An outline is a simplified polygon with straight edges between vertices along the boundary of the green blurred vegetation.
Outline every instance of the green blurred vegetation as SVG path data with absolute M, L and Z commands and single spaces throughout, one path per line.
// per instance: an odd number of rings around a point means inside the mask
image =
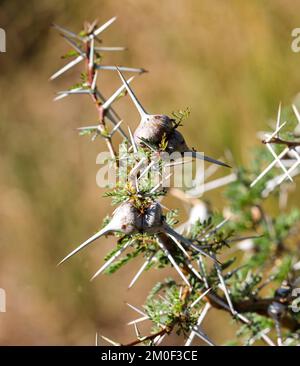
M 105 63 L 142 66 L 151 72 L 134 80 L 134 88 L 149 111 L 167 113 L 190 106 L 191 115 L 182 129 L 191 145 L 212 156 L 218 157 L 227 149 L 231 150 L 237 162 L 247 163 L 251 157 L 249 151 L 259 144 L 256 135 L 257 130 L 265 129 L 270 118 L 275 118 L 279 101 L 286 105 L 290 104 L 299 91 L 300 81 L 299 67 L 300 55 L 291 51 L 291 30 L 300 26 L 300 2 L 292 0 L 247 1 L 171 0 L 154 1 L 140 0 L 120 0 L 60 1 L 33 0 L 25 1 L 0 1 L 0 26 L 7 31 L 7 53 L 0 55 L 0 89 L 1 93 L 0 114 L 0 181 L 1 203 L 0 234 L 0 286 L 7 291 L 7 314 L 0 314 L 0 344 L 93 344 L 96 330 L 125 341 L 134 334 L 125 324 L 134 314 L 123 304 L 123 298 L 140 305 L 156 280 L 161 279 L 162 273 L 150 272 L 129 293 L 126 288 L 138 265 L 132 263 L 113 276 L 105 276 L 90 284 L 89 277 L 102 262 L 104 256 L 115 244 L 113 240 L 103 239 L 87 251 L 64 266 L 57 268 L 56 264 L 75 244 L 79 243 L 100 226 L 102 219 L 111 210 L 109 198 L 102 198 L 104 191 L 96 186 L 96 154 L 106 147 L 100 139 L 93 143 L 77 135 L 75 128 L 96 121 L 96 113 L 88 98 L 75 96 L 56 103 L 51 101 L 55 92 L 70 86 L 79 80 L 80 68 L 75 69 L 53 83 L 48 82 L 49 76 L 66 61 L 59 58 L 69 48 L 50 26 L 52 21 L 79 32 L 84 20 L 93 20 L 96 16 L 101 23 L 113 16 L 118 15 L 118 21 L 103 34 L 103 45 L 126 45 L 130 49 L 123 53 L 105 55 Z M 136 126 L 138 117 L 132 103 L 124 99 L 117 106 L 125 121 L 132 127 Z M 105 95 L 109 95 L 120 83 L 116 74 L 107 72 L 100 76 Z M 228 318 L 222 320 L 215 318 L 213 310 L 204 323 L 208 334 L 219 327 L 228 325 Z M 213 336 L 217 343 L 224 342 L 233 330 L 228 328 L 221 335 L 218 331 Z M 204 198 L 220 200 L 220 191 Z M 178 206 L 178 202 L 170 202 L 170 206 Z

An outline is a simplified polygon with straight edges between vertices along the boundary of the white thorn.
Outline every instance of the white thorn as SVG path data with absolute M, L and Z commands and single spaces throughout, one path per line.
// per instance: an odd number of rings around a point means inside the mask
M 134 326 L 136 337 L 139 339 L 141 335 L 137 325 L 138 324 L 134 323 Z
M 133 150 L 135 154 L 136 153 L 138 152 L 137 146 L 134 140 L 130 127 L 128 127 L 129 134 L 132 146 L 133 146 Z
M 111 131 L 110 134 L 111 138 L 113 136 L 115 132 L 119 129 L 120 126 L 123 122 L 123 120 L 120 120 L 114 127 Z
M 159 336 L 154 339 L 154 342 L 155 346 L 158 346 L 163 340 L 167 335 L 167 333 L 164 334 Z
M 147 316 L 147 314 L 143 312 L 143 311 L 129 303 L 126 303 L 127 306 L 131 308 L 131 309 L 135 311 L 139 314 L 143 316 Z
M 190 306 L 192 309 L 199 301 L 200 303 L 201 299 L 205 297 L 207 293 L 211 291 L 211 288 L 208 288 L 205 292 L 200 295 Z
M 212 346 L 216 346 L 202 330 L 198 327 L 199 328 L 194 328 L 195 335 L 196 335 L 205 342 L 209 345 Z
M 84 56 L 83 55 L 79 55 L 73 60 L 64 66 L 55 73 L 50 77 L 50 80 L 53 80 L 62 74 L 76 65 L 81 62 L 84 58 Z
M 128 84 L 120 71 L 122 69 L 119 67 L 117 67 L 117 70 L 120 77 L 130 96 L 138 111 L 142 119 L 147 117 L 148 115 L 146 111 L 144 109 L 141 104 L 138 100 L 134 93 Z
M 152 167 L 155 163 L 157 163 L 156 161 L 152 161 L 145 169 L 140 175 L 138 178 L 139 181 Z
M 102 65 L 98 65 L 97 64 L 96 69 L 103 70 L 114 71 L 118 69 L 122 71 L 128 72 L 143 73 L 144 71 L 144 69 L 140 68 L 135 68 L 123 66 L 116 67 L 118 66 Z
M 173 236 L 170 234 L 166 234 L 171 237 L 171 238 L 179 248 L 184 254 L 186 258 L 185 261 L 185 262 L 189 269 L 193 272 L 196 277 L 202 281 L 203 281 L 203 279 L 199 273 L 196 270 L 193 266 L 189 259 L 190 257 L 189 255 L 178 240 Z
M 129 288 L 130 288 L 134 285 L 146 268 L 150 262 L 151 262 L 154 255 L 154 253 L 151 257 L 146 260 L 136 274 L 131 281 L 128 287 Z
M 163 186 L 164 182 L 168 180 L 173 174 L 174 173 L 171 173 L 169 174 L 162 179 L 157 185 L 150 190 L 150 192 L 151 194 L 155 192 L 160 186 Z
M 83 94 L 90 94 L 91 92 L 91 90 L 89 89 L 75 88 L 73 89 L 62 91 L 57 92 L 58 95 L 66 95 Z
M 96 87 L 97 78 L 98 74 L 98 71 L 96 71 L 94 75 L 94 76 L 91 86 L 91 90 L 94 91 L 95 91 Z
M 100 335 L 100 337 L 109 343 L 115 346 L 120 346 L 120 344 L 110 339 L 109 338 L 102 335 Z
M 142 322 L 147 320 L 150 318 L 147 316 L 143 316 L 143 317 L 136 319 L 127 323 L 127 325 L 134 325 L 134 324 Z
M 196 246 L 190 241 L 183 236 L 178 233 L 165 223 L 164 225 L 164 229 L 168 234 L 172 235 L 180 241 L 184 243 L 186 246 L 191 247 L 195 250 L 196 250 L 203 255 L 211 259 L 215 262 L 216 262 L 216 259 L 207 253 L 197 246 Z
M 297 119 L 298 123 L 300 124 L 300 115 L 298 110 L 294 104 L 293 103 L 292 107 Z
M 112 231 L 112 229 L 110 225 L 108 223 L 108 225 L 88 239 L 80 245 L 74 250 L 70 253 L 57 264 L 59 265 L 63 263 L 67 260 L 85 247 L 93 242 L 102 236 Z
M 117 114 L 112 107 L 111 109 L 106 110 L 106 116 L 114 126 L 120 121 L 120 119 Z M 102 94 L 100 93 L 98 89 L 97 90 L 97 95 L 100 99 L 103 104 L 104 102 L 105 104 L 106 100 Z M 123 128 L 119 128 L 118 131 L 124 138 L 128 139 L 127 135 L 126 134 L 122 129 Z
M 198 328 L 201 324 L 203 320 L 207 314 L 208 311 L 210 310 L 211 306 L 209 303 L 206 303 L 201 312 L 198 318 L 197 323 Z M 196 331 L 192 330 L 184 346 L 190 346 L 195 336 L 195 332 Z
M 174 267 L 178 273 L 179 275 L 183 280 L 189 287 L 189 288 L 193 288 L 192 287 L 187 279 L 182 272 L 180 268 L 177 264 L 176 262 L 168 250 L 165 246 L 161 239 L 158 236 L 157 238 L 157 242 L 159 246 L 163 252 L 167 257 Z
M 82 40 L 82 37 L 78 36 L 77 34 L 62 27 L 56 24 L 52 24 L 54 25 L 52 26 L 61 32 L 73 38 L 75 38 L 79 40 Z
M 287 122 L 286 121 L 283 123 L 277 128 L 276 129 L 271 135 L 266 134 L 266 142 L 268 142 L 274 137 L 277 135 L 278 135 L 279 131 L 285 126 Z
M 84 52 L 82 50 L 77 44 L 77 43 L 73 41 L 73 40 L 69 38 L 65 35 L 62 35 L 62 36 L 66 41 L 69 44 L 80 54 L 84 56 L 85 56 Z
M 91 126 L 79 127 L 76 129 L 80 131 L 85 130 L 92 130 L 90 131 L 98 130 L 99 126 L 100 125 L 93 125 Z
M 216 268 L 217 272 L 220 282 L 221 286 L 220 287 L 221 289 L 224 293 L 228 304 L 231 312 L 234 316 L 236 313 L 236 312 L 234 308 L 230 297 L 229 292 L 227 288 L 223 277 L 221 273 L 220 267 L 216 264 Z
M 273 162 L 269 164 L 259 176 L 252 182 L 250 186 L 251 188 L 265 175 L 274 167 L 277 161 L 275 160 L 273 160 Z M 289 148 L 287 147 L 278 155 L 278 159 L 281 159 L 289 150 Z
M 281 108 L 281 103 L 280 101 L 279 105 L 277 117 L 276 128 L 276 130 L 279 128 L 280 124 Z
M 107 99 L 105 103 L 103 103 L 102 108 L 106 110 L 107 109 L 111 106 L 112 103 L 116 100 L 126 87 L 123 84 L 121 87 L 117 89 L 115 93 L 109 98 Z M 133 76 L 127 80 L 128 85 L 134 78 L 134 76 Z
M 291 182 L 293 182 L 293 179 L 292 178 L 287 171 L 280 159 L 278 159 L 278 157 L 274 150 L 272 148 L 270 144 L 268 143 L 266 143 L 266 145 L 268 149 L 271 153 L 274 158 L 278 163 L 284 172 Z
M 118 51 L 122 51 L 126 50 L 126 47 L 108 47 L 102 46 L 104 47 L 95 47 L 95 50 L 98 51 L 106 52 L 113 51 L 111 52 Z
M 94 62 L 94 38 L 92 38 L 90 44 L 89 62 L 89 68 L 92 69 Z
M 278 183 L 279 185 L 286 179 L 287 175 L 291 173 L 300 163 L 300 158 L 297 152 L 293 149 L 291 149 L 291 152 L 293 152 L 297 160 L 288 170 L 287 173 L 283 174 L 283 175 L 280 179 Z
M 223 220 L 218 224 L 203 237 L 206 239 L 208 238 L 215 233 L 229 221 L 230 221 L 230 217 L 229 217 Z
M 94 37 L 100 34 L 101 33 L 111 25 L 117 18 L 118 17 L 113 17 L 93 32 L 91 36 Z
M 128 241 L 128 242 L 124 244 L 124 246 L 117 251 L 108 261 L 104 263 L 104 264 L 93 276 L 90 280 L 91 281 L 92 281 L 99 275 L 107 268 L 111 265 L 113 261 L 119 257 L 132 242 L 133 241 Z

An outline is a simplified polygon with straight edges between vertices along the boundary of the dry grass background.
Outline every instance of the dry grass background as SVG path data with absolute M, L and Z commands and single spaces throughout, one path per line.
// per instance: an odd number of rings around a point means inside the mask
M 1 196 L 0 227 L 0 286 L 7 291 L 7 313 L 0 313 L 0 344 L 30 344 L 93 345 L 96 329 L 113 338 L 125 341 L 131 339 L 134 333 L 124 324 L 136 315 L 124 305 L 124 299 L 139 306 L 155 282 L 164 274 L 154 271 L 144 276 L 133 290 L 128 291 L 126 287 L 139 265 L 139 259 L 112 276 L 103 276 L 90 284 L 89 278 L 103 261 L 103 256 L 114 244 L 114 240 L 104 239 L 62 267 L 57 268 L 56 264 L 70 249 L 94 232 L 111 208 L 109 199 L 102 198 L 103 190 L 96 186 L 95 178 L 98 167 L 95 162 L 96 155 L 106 147 L 99 138 L 94 144 L 84 137 L 79 138 L 74 128 L 96 120 L 96 113 L 89 99 L 75 96 L 56 103 L 52 103 L 54 93 L 73 84 L 78 80 L 79 68 L 51 84 L 47 79 L 63 62 L 59 58 L 68 48 L 49 25 L 54 22 L 78 31 L 83 21 L 98 18 L 101 23 L 117 14 L 119 20 L 103 35 L 104 45 L 127 45 L 130 51 L 105 56 L 105 63 L 111 63 L 146 67 L 150 72 L 134 80 L 135 90 L 150 111 L 166 113 L 189 106 L 192 112 L 183 129 L 190 144 L 212 156 L 219 157 L 226 148 L 230 148 L 237 160 L 247 163 L 250 149 L 259 143 L 255 136 L 257 130 L 265 127 L 268 119 L 275 116 L 279 100 L 288 105 L 300 89 L 300 55 L 291 51 L 291 29 L 300 26 L 300 2 L 292 0 L 254 1 L 165 0 L 159 1 L 116 0 L 62 1 L 31 0 L 25 1 L 0 1 L 0 26 L 7 31 L 7 54 L 0 54 L 0 192 Z M 204 323 L 205 329 L 217 343 L 224 342 L 233 332 L 227 317 L 216 317 L 213 312 Z M 119 102 L 118 109 L 128 124 L 135 127 L 139 117 L 128 99 Z M 109 95 L 120 82 L 115 73 L 107 72 L 100 76 L 105 94 Z M 204 197 L 220 203 L 221 193 L 217 192 Z M 179 203 L 169 199 L 169 206 L 177 207 Z M 179 342 L 172 338 L 169 343 Z

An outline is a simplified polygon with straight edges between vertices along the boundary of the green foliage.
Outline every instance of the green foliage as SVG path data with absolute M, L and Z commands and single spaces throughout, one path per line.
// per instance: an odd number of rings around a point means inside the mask
M 130 249 L 122 256 L 117 258 L 105 271 L 108 275 L 114 273 L 136 257 L 141 256 L 147 261 L 146 270 L 170 267 L 180 275 L 180 281 L 168 278 L 156 284 L 151 291 L 143 307 L 152 324 L 152 333 L 174 331 L 186 338 L 194 329 L 206 303 L 217 309 L 226 310 L 240 327 L 237 333 L 237 339 L 226 343 L 251 345 L 265 337 L 266 333 L 275 327 L 279 339 L 278 329 L 285 324 L 297 324 L 286 332 L 286 338 L 293 344 L 299 344 L 299 315 L 292 312 L 289 298 L 281 298 L 277 290 L 284 281 L 292 288 L 292 284 L 299 274 L 293 266 L 300 258 L 295 243 L 291 244 L 291 237 L 299 235 L 300 210 L 295 209 L 272 216 L 268 212 L 269 199 L 277 198 L 278 189 L 271 193 L 271 197 L 267 197 L 266 190 L 268 181 L 276 176 L 276 170 L 272 169 L 251 188 L 251 183 L 274 158 L 263 145 L 255 149 L 253 158 L 248 167 L 240 166 L 235 168 L 237 179 L 226 187 L 224 195 L 226 210 L 229 216 L 228 222 L 217 212 L 212 212 L 209 218 L 203 221 L 197 220 L 184 229 L 182 236 L 171 231 L 178 222 L 178 210 L 166 210 L 153 231 L 145 225 L 142 232 L 131 232 L 131 234 L 115 233 L 112 239 L 118 242 L 110 253 L 104 258 L 106 262 L 127 245 Z M 161 185 L 161 178 L 165 172 L 166 164 L 164 153 L 168 147 L 168 134 L 164 133 L 159 145 L 150 140 L 142 139 L 142 147 L 131 146 L 131 141 L 125 140 L 120 144 L 118 154 L 113 153 L 109 161 L 116 163 L 118 181 L 115 187 L 103 195 L 111 199 L 113 206 L 130 201 L 142 216 L 151 205 L 160 200 L 169 192 Z M 81 75 L 80 82 L 70 88 L 91 88 L 95 70 L 102 60 L 102 54 L 94 52 L 94 59 L 90 61 L 88 51 L 86 59 L 88 67 Z M 105 123 L 104 112 L 99 121 L 102 130 L 95 128 L 80 129 L 80 135 L 102 136 L 107 142 L 112 143 L 110 134 Z M 190 109 L 186 108 L 172 113 L 173 129 L 179 128 L 190 115 Z M 90 36 L 97 22 L 87 25 L 79 34 L 83 39 L 83 49 L 90 50 Z M 153 167 L 160 177 L 159 184 L 155 175 L 139 171 L 135 171 L 137 164 L 145 163 L 142 170 L 149 166 L 155 157 Z M 295 118 L 289 127 L 283 130 L 280 136 L 289 140 L 294 139 L 290 128 L 296 124 Z M 270 305 L 278 304 L 283 313 L 273 315 L 270 311 Z M 77 51 L 69 51 L 62 58 L 67 58 L 79 55 Z M 96 101 L 97 107 L 101 108 L 102 99 L 97 100 L 97 90 L 92 94 Z M 276 153 L 282 151 L 282 141 L 274 148 Z M 242 245 L 245 240 L 251 241 L 249 248 L 243 249 Z M 264 290 L 267 286 L 271 299 L 264 297 Z M 244 316 L 240 317 L 235 308 L 242 310 Z M 147 337 L 140 342 L 148 343 L 151 338 Z M 106 225 L 111 218 L 107 217 L 102 224 Z M 284 108 L 284 116 L 291 112 Z M 160 241 L 165 234 L 165 243 Z M 280 324 L 284 317 L 287 322 Z M 125 90 L 118 98 L 125 95 Z

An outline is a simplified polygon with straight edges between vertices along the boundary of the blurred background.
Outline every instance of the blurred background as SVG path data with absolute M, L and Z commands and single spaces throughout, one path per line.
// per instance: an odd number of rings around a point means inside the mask
M 300 54 L 291 51 L 291 30 L 300 26 L 300 2 L 293 0 L 252 1 L 168 0 L 156 1 L 138 0 L 90 0 L 85 2 L 76 0 L 33 0 L 23 1 L 0 1 L 0 25 L 7 33 L 7 53 L 0 53 L 0 189 L 1 199 L 0 222 L 0 287 L 7 291 L 7 313 L 0 313 L 0 345 L 93 345 L 96 331 L 122 342 L 134 339 L 134 330 L 125 324 L 137 316 L 125 304 L 125 300 L 140 307 L 153 285 L 167 273 L 152 270 L 143 276 L 129 292 L 127 286 L 142 262 L 137 259 L 112 276 L 101 276 L 92 283 L 88 280 L 103 262 L 103 256 L 116 245 L 114 239 L 102 239 L 61 267 L 56 267 L 57 262 L 74 247 L 95 232 L 101 224 L 103 217 L 112 212 L 110 198 L 103 198 L 104 190 L 97 187 L 95 179 L 99 167 L 96 163 L 96 155 L 107 147 L 99 138 L 93 144 L 88 137 L 79 137 L 75 127 L 96 123 L 96 110 L 87 96 L 73 96 L 54 103 L 53 98 L 56 91 L 65 89 L 78 82 L 81 70 L 79 66 L 53 82 L 48 81 L 50 75 L 66 62 L 59 57 L 70 49 L 50 25 L 54 22 L 75 31 L 80 31 L 85 20 L 92 21 L 98 17 L 100 25 L 115 15 L 119 18 L 102 36 L 104 46 L 129 46 L 126 52 L 105 54 L 104 63 L 146 68 L 150 72 L 134 79 L 134 88 L 146 108 L 155 113 L 167 113 L 190 106 L 191 116 L 181 128 L 190 144 L 217 159 L 229 148 L 237 162 L 247 164 L 251 156 L 249 151 L 260 143 L 256 137 L 256 131 L 266 128 L 270 118 L 275 118 L 279 102 L 289 105 L 300 89 Z M 235 333 L 225 314 L 217 316 L 213 310 L 205 320 L 204 329 L 216 343 L 222 343 Z M 125 97 L 115 106 L 127 124 L 134 128 L 139 120 L 133 104 Z M 100 89 L 108 97 L 121 83 L 116 73 L 107 71 L 100 75 Z M 222 208 L 222 192 L 217 191 L 203 198 L 211 200 Z M 173 198 L 168 203 L 170 207 L 181 207 Z M 167 343 L 174 344 L 180 341 L 172 337 Z

